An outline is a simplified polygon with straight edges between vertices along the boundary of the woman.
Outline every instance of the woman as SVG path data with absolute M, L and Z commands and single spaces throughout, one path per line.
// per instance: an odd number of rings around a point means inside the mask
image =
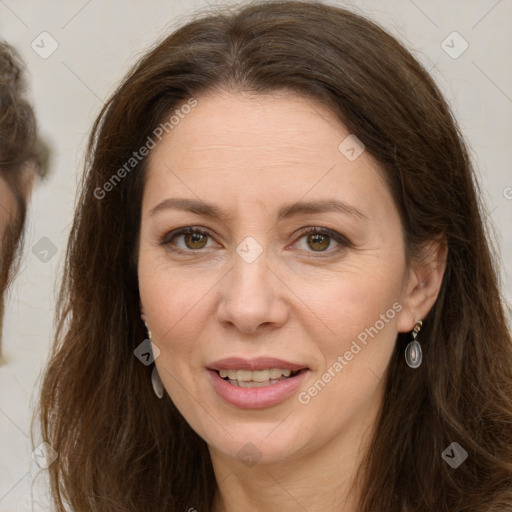
M 14 274 L 16 256 L 19 252 L 26 214 L 26 204 L 31 191 L 36 171 L 41 171 L 40 160 L 41 152 L 37 150 L 35 114 L 25 97 L 25 85 L 23 75 L 23 63 L 13 48 L 6 43 L 0 41 L 0 198 L 1 202 L 0 215 L 0 237 L 1 241 L 0 262 L 0 361 L 1 359 L 1 329 L 4 307 L 4 294 Z
M 330 510 L 357 511 L 503 511 L 512 508 L 512 362 L 511 343 L 468 153 L 444 99 L 428 74 L 397 41 L 373 23 L 344 9 L 308 2 L 264 2 L 192 21 L 156 46 L 133 69 L 103 109 L 92 130 L 86 171 L 70 239 L 55 343 L 41 391 L 42 436 L 59 454 L 49 469 L 55 510 L 136 511 Z

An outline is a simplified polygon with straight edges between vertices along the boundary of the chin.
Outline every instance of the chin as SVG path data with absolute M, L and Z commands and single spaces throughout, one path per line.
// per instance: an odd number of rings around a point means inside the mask
M 224 424 L 219 433 L 207 432 L 203 435 L 199 434 L 207 443 L 211 452 L 219 455 L 223 459 L 234 459 L 248 466 L 259 465 L 268 465 L 280 463 L 295 459 L 306 453 L 308 441 L 304 437 L 304 429 L 287 424 L 286 420 L 281 423 L 253 423 L 249 421 L 240 423 L 236 426 Z

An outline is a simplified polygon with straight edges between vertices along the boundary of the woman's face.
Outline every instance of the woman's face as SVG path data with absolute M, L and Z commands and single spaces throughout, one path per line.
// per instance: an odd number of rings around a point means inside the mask
M 225 92 L 198 97 L 197 106 L 181 119 L 150 153 L 143 199 L 138 270 L 142 313 L 160 353 L 155 362 L 166 390 L 191 427 L 208 442 L 211 452 L 219 456 L 264 462 L 295 459 L 342 442 L 354 443 L 371 423 L 382 400 L 383 375 L 389 362 L 398 331 L 412 329 L 410 315 L 404 319 L 411 283 L 405 260 L 402 229 L 397 208 L 373 158 L 351 139 L 345 127 L 324 107 L 291 93 L 251 96 Z

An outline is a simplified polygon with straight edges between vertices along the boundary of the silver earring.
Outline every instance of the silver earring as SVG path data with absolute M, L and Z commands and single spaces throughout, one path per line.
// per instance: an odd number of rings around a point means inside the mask
M 164 387 L 158 372 L 156 365 L 153 368 L 151 375 L 151 380 L 154 392 L 159 399 L 163 398 L 164 392 Z
M 159 399 L 163 398 L 164 392 L 164 387 L 157 369 L 156 364 L 155 364 L 152 370 L 151 377 L 151 381 L 153 389 L 155 394 Z M 152 338 L 151 332 L 145 323 L 147 329 L 148 335 L 150 342 Z
M 417 321 L 414 328 L 412 332 L 413 339 L 407 346 L 405 350 L 405 358 L 407 363 L 409 367 L 413 368 L 417 368 L 421 365 L 422 359 L 422 351 L 420 343 L 416 339 L 417 335 L 420 330 L 422 325 L 422 321 Z

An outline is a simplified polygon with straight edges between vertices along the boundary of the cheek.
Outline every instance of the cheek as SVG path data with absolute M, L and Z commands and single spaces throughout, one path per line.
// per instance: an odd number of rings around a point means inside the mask
M 194 380 L 196 372 L 201 371 L 204 363 L 204 351 L 206 324 L 208 318 L 213 314 L 209 306 L 210 294 L 214 293 L 216 280 L 209 272 L 200 273 L 192 267 L 175 270 L 148 249 L 146 258 L 142 251 L 139 261 L 139 287 L 141 300 L 146 317 L 147 323 L 151 330 L 153 343 L 160 349 L 160 354 L 155 362 L 165 387 L 179 409 L 188 410 L 187 401 L 189 397 L 188 393 L 183 393 L 183 389 L 194 389 Z M 179 381 L 174 380 L 179 376 Z
M 179 271 L 156 259 L 141 253 L 138 270 L 140 295 L 147 322 L 152 332 L 154 341 L 160 348 L 190 352 L 194 347 L 193 340 L 198 339 L 198 328 L 202 321 L 199 317 L 211 314 L 205 310 L 205 306 L 208 302 L 208 294 L 213 292 L 215 281 L 209 272 L 199 276 L 197 269 L 180 269 Z M 174 340 L 189 340 L 188 344 L 178 344 Z
M 194 380 L 201 356 L 200 334 L 202 330 L 202 321 L 198 318 L 198 314 L 205 315 L 204 307 L 205 296 L 211 287 L 201 279 L 186 275 L 186 272 L 177 272 L 173 269 L 151 257 L 146 257 L 142 251 L 139 260 L 139 288 L 141 300 L 148 325 L 152 333 L 152 341 L 161 351 L 155 363 L 165 388 L 180 411 L 190 416 L 195 411 L 189 402 L 190 394 L 194 388 Z
M 310 323 L 308 329 L 311 338 L 321 353 L 320 364 L 298 398 L 300 403 L 304 405 L 308 418 L 322 417 L 325 424 L 343 425 L 351 418 L 366 414 L 376 402 L 382 389 L 383 376 L 388 365 L 396 339 L 396 319 L 401 306 L 399 300 L 400 281 L 392 278 L 396 273 L 371 272 L 367 266 L 366 272 L 348 274 L 337 283 L 310 289 L 308 305 L 315 314 L 309 313 Z
M 320 328 L 330 334 L 330 338 L 345 339 L 350 336 L 356 336 L 362 330 L 375 324 L 381 315 L 392 309 L 387 317 L 395 318 L 395 311 L 392 304 L 400 302 L 401 294 L 401 265 L 385 266 L 371 265 L 369 261 L 365 261 L 363 265 L 347 267 L 345 271 L 323 276 L 319 272 L 314 279 L 307 279 L 297 280 L 294 288 L 300 291 L 300 296 L 305 298 L 303 308 L 310 311 L 309 315 L 315 316 Z
M 307 298 L 303 307 L 303 326 L 308 332 L 309 337 L 314 340 L 319 352 L 317 378 L 330 368 L 336 376 L 328 386 L 330 391 L 324 393 L 320 403 L 336 398 L 340 392 L 351 404 L 352 398 L 364 401 L 364 395 L 372 394 L 387 366 L 396 340 L 397 328 L 396 324 L 398 312 L 402 309 L 400 302 L 402 267 L 400 258 L 397 254 L 394 258 L 386 259 L 386 265 L 381 258 L 367 258 L 364 265 L 351 265 L 349 270 L 312 281 L 302 281 L 302 296 Z M 343 358 L 340 363 L 338 356 Z
M 18 215 L 18 207 L 15 196 L 10 187 L 4 179 L 0 176 L 0 198 L 2 207 L 0 209 L 0 239 L 3 238 L 8 226 Z

